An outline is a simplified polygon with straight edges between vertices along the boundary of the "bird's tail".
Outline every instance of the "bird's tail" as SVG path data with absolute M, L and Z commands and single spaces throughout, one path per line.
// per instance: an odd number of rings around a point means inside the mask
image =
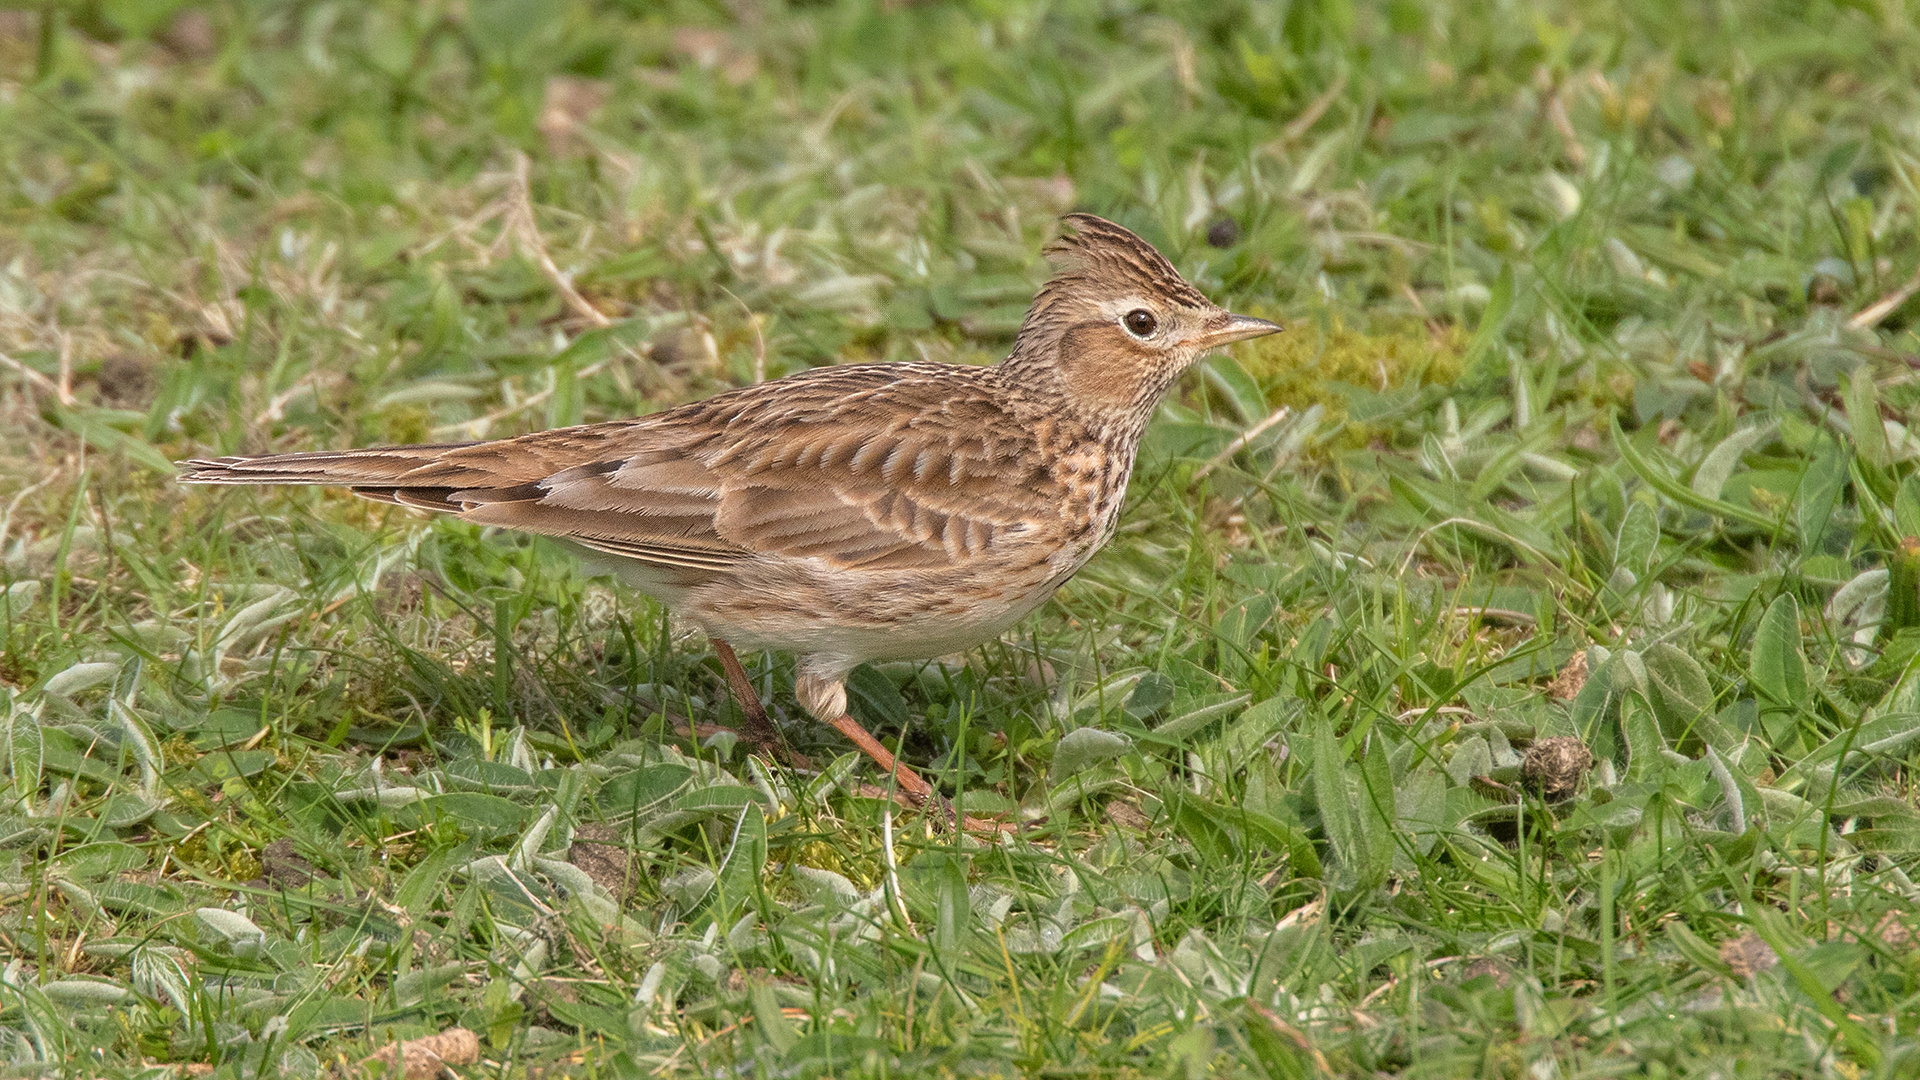
M 253 457 L 234 456 L 182 461 L 178 482 L 190 484 L 239 485 L 325 485 L 346 487 L 365 498 L 454 513 L 463 508 L 447 496 L 472 485 L 473 475 L 454 477 L 442 465 L 447 452 L 474 444 L 456 443 L 335 451 L 321 451 Z

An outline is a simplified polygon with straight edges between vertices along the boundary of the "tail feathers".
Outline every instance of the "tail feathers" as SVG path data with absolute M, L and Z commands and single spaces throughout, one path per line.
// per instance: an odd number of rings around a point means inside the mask
M 473 444 L 465 443 L 346 451 L 326 451 L 255 457 L 228 457 L 180 461 L 182 471 L 177 478 L 180 483 L 231 485 L 326 485 L 347 487 L 363 497 L 412 507 L 453 512 L 463 509 L 462 501 L 449 498 L 461 489 L 447 485 L 445 471 L 431 469 L 447 451 Z
M 350 486 L 362 484 L 404 484 L 407 475 L 439 461 L 446 452 L 473 444 L 465 443 L 340 451 L 322 451 L 255 457 L 227 457 L 181 461 L 182 473 L 176 478 L 183 483 L 210 484 L 320 484 Z
M 381 488 L 354 486 L 349 489 L 362 498 L 413 508 L 453 513 L 460 513 L 469 508 L 469 503 L 454 497 L 457 493 L 451 488 Z

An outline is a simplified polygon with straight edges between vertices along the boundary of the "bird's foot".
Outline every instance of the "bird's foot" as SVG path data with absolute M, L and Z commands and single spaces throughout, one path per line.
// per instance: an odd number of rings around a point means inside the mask
M 905 805 L 928 811 L 941 828 L 956 831 L 996 834 L 1014 830 L 1012 824 L 960 814 L 949 800 L 914 770 L 898 761 L 893 754 L 849 715 L 844 714 L 829 722 L 893 778 L 895 786 L 893 793 L 876 787 L 870 793 L 885 797 L 891 794 Z

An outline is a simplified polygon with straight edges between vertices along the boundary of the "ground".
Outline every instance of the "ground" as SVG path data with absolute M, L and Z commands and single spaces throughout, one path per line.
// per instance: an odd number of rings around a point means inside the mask
M 7 1074 L 319 1076 L 393 1043 L 450 1031 L 485 1076 L 1896 1077 L 1920 1072 L 1916 764 L 1920 759 L 1920 275 L 1920 29 L 1904 3 L 923 2 L 87 1 L 0 11 L 0 1060 Z M 1061 212 L 1102 212 L 1153 240 L 1212 299 L 1290 328 L 1205 362 L 1156 416 L 1117 539 L 1049 605 L 1000 641 L 963 656 L 856 671 L 854 710 L 972 812 L 1017 826 L 1007 837 L 953 836 L 887 799 L 865 761 L 793 705 L 790 656 L 744 658 L 812 772 L 749 760 L 725 729 L 740 716 L 705 641 L 557 547 L 320 491 L 182 489 L 170 463 L 185 456 L 482 438 L 643 412 L 822 363 L 901 359 L 991 363 L 1007 350 Z

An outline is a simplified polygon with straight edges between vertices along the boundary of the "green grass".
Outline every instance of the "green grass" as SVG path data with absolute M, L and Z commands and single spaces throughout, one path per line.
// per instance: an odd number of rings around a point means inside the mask
M 485 1076 L 591 1076 L 1900 1077 L 1920 1071 L 1920 809 L 1920 392 L 1920 303 L 1879 304 L 1920 269 L 1920 31 L 1903 3 L 931 3 L 239 2 L 201 6 L 97 0 L 0 15 L 0 1072 L 108 1076 L 173 1062 L 300 1077 L 457 1023 L 481 1033 Z M 976 810 L 1024 823 L 1001 844 L 948 836 L 860 791 L 871 770 L 792 703 L 790 657 L 745 658 L 818 774 L 779 773 L 675 728 L 738 718 L 704 641 L 548 545 L 314 491 L 183 490 L 167 463 L 184 456 L 484 437 L 638 413 L 824 362 L 1002 356 L 1061 211 L 1104 212 L 1154 240 L 1214 300 L 1291 325 L 1195 372 L 1157 418 L 1119 538 L 1038 616 L 967 657 L 857 671 L 855 711 Z M 1549 805 L 1523 776 L 1529 744 L 1570 734 L 1599 759 L 1577 797 Z

